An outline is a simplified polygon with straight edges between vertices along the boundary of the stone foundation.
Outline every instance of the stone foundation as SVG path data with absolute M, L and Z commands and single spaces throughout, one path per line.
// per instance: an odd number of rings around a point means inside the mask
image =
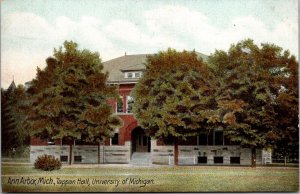
M 239 146 L 179 146 L 179 165 L 251 165 L 251 148 L 242 148 Z M 174 165 L 174 145 L 162 146 L 157 146 L 156 140 L 151 140 L 151 155 L 153 164 L 157 164 Z M 257 165 L 262 165 L 262 157 L 263 157 L 261 149 L 256 149 L 256 161 Z
M 184 165 L 251 165 L 251 149 L 247 148 L 242 148 L 239 146 L 179 146 L 179 164 Z M 261 150 L 257 150 L 257 164 L 261 164 Z
M 251 149 L 247 148 L 242 148 L 239 146 L 179 146 L 179 165 L 251 165 Z M 131 142 L 126 141 L 124 146 L 118 146 L 116 145 L 110 146 L 78 145 L 72 146 L 72 163 L 93 164 L 102 163 L 100 164 L 119 163 L 128 164 L 131 160 Z M 33 164 L 37 157 L 44 154 L 53 155 L 57 158 L 61 159 L 63 163 L 68 163 L 70 159 L 69 156 L 69 152 L 70 146 L 66 145 L 61 146 L 57 145 L 50 145 L 46 146 L 30 146 L 30 160 Z M 153 164 L 174 165 L 174 145 L 158 146 L 155 140 L 151 139 L 151 160 Z M 256 149 L 256 161 L 257 165 L 265 164 L 266 158 L 270 157 L 266 151 L 261 149 Z
M 157 146 L 157 144 L 156 140 L 151 139 L 151 153 L 152 163 L 155 164 L 172 165 L 174 165 L 174 158 L 173 154 L 174 150 L 174 146 L 170 145 L 166 146 Z
M 30 162 L 33 163 L 37 158 L 37 157 L 45 154 L 52 155 L 56 158 L 59 158 L 60 160 L 60 156 L 67 156 L 69 155 L 69 146 L 67 145 L 65 146 L 49 145 L 47 146 L 30 146 Z M 69 161 L 69 157 L 68 156 L 68 161 L 67 162 Z
M 101 148 L 100 153 L 102 161 L 100 163 L 108 163 L 130 163 L 131 151 L 131 142 L 126 141 L 124 146 L 116 146 L 118 145 L 110 146 L 105 146 Z M 103 152 L 105 153 L 104 158 L 103 157 Z
M 131 154 L 131 142 L 125 142 L 125 146 L 106 146 L 100 145 L 102 146 L 88 145 L 76 145 L 72 146 L 72 163 L 94 164 L 101 163 L 129 163 Z M 46 146 L 30 146 L 30 163 L 34 163 L 38 156 L 46 154 L 52 155 L 56 158 L 62 159 L 63 158 L 67 160 L 63 161 L 61 163 L 68 163 L 70 159 L 69 156 L 69 152 L 70 146 L 66 145 L 61 146 L 57 145 L 50 145 Z

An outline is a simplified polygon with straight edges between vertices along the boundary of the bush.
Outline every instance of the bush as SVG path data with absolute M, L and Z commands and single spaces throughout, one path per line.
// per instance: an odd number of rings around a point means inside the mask
M 60 169 L 62 164 L 61 164 L 60 160 L 51 155 L 42 155 L 37 158 L 34 164 L 34 167 L 37 169 L 41 169 L 47 171 L 55 170 Z

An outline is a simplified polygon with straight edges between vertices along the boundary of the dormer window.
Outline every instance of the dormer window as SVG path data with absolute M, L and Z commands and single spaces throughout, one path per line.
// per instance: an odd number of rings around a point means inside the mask
M 129 72 L 127 74 L 127 78 L 133 78 L 133 73 Z
M 140 78 L 141 77 L 141 73 L 139 72 L 135 72 L 134 74 L 135 78 Z
M 140 78 L 142 76 L 142 72 L 140 71 L 136 71 L 134 72 L 125 72 L 125 78 L 131 79 L 132 78 Z

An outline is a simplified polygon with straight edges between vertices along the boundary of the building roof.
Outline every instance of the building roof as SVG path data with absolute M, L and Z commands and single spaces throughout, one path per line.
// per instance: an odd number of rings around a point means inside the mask
M 103 63 L 104 69 L 104 71 L 108 71 L 109 72 L 109 76 L 108 81 L 111 82 L 135 82 L 138 80 L 136 79 L 129 79 L 124 77 L 124 71 L 135 71 L 133 70 L 139 71 L 145 69 L 145 65 L 147 54 L 139 54 L 135 55 L 127 55 L 123 56 L 107 61 Z
M 133 83 L 137 82 L 138 79 L 134 78 L 129 79 L 124 77 L 124 72 L 129 71 L 140 71 L 145 69 L 145 65 L 147 56 L 152 54 L 138 54 L 136 55 L 126 55 L 113 59 L 110 60 L 103 63 L 104 69 L 105 72 L 109 72 L 109 75 L 108 82 L 113 83 Z M 201 54 L 203 53 L 196 52 L 196 53 L 200 59 L 201 58 L 205 61 L 207 61 L 207 55 Z
M 13 92 L 16 88 L 16 86 L 14 81 L 14 79 L 10 85 L 7 90 L 9 92 L 7 93 Z

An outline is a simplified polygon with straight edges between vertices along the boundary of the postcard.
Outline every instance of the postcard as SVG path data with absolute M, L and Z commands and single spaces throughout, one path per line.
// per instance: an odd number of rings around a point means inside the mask
M 298 63 L 299 59 L 298 36 L 298 0 L 250 0 L 172 0 L 165 1 L 147 0 L 23 0 L 1 0 L 1 166 L 2 192 L 12 193 L 17 192 L 158 192 L 299 192 L 299 154 Z

